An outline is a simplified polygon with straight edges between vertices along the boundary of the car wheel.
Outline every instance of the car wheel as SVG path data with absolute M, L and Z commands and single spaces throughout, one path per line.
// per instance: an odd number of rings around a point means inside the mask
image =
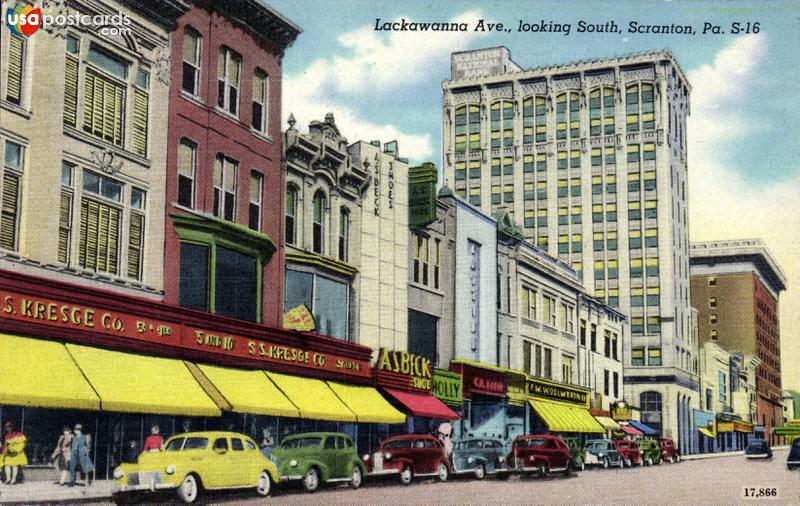
M 353 489 L 358 489 L 362 482 L 362 471 L 360 467 L 356 465 L 353 469 L 352 476 L 350 483 L 350 487 Z
M 264 471 L 258 476 L 258 484 L 256 488 L 256 491 L 259 496 L 265 497 L 270 494 L 272 482 L 269 473 Z
M 581 471 L 585 471 L 585 462 L 581 462 L 580 469 Z
M 200 487 L 196 475 L 190 474 L 186 476 L 177 490 L 177 494 L 179 498 L 183 503 L 190 504 L 196 501 L 200 492 Z
M 680 455 L 676 455 L 675 458 L 675 462 L 680 462 L 681 458 Z
M 412 471 L 409 465 L 404 466 L 399 475 L 400 481 L 404 485 L 409 485 L 412 480 Z
M 565 476 L 570 477 L 573 473 L 573 468 L 574 464 L 571 460 L 567 462 L 565 473 L 564 471 Z
M 649 466 L 655 465 L 652 457 L 648 457 L 647 464 Z
M 318 489 L 320 481 L 319 474 L 316 468 L 311 467 L 307 470 L 302 480 L 302 484 L 305 491 L 310 493 L 314 492 Z
M 631 459 L 625 459 L 624 461 L 624 465 L 627 467 L 632 467 L 633 464 L 632 463 Z
M 624 462 L 620 457 L 619 464 L 619 468 L 622 469 L 624 468 Z
M 644 458 L 642 457 L 640 457 L 638 462 L 640 467 L 644 467 L 645 463 Z
M 441 462 L 440 461 L 437 473 L 437 477 L 440 482 L 444 482 L 447 481 L 449 475 L 449 471 L 445 463 Z
M 537 467 L 537 473 L 540 478 L 544 478 L 548 477 L 549 473 L 549 471 L 548 467 L 545 462 L 540 462 Z
M 480 480 L 484 479 L 486 475 L 486 471 L 484 465 L 480 463 L 475 467 L 474 474 L 476 479 Z
M 610 464 L 610 463 L 608 458 L 604 458 L 603 461 L 603 468 L 605 469 L 609 468 Z

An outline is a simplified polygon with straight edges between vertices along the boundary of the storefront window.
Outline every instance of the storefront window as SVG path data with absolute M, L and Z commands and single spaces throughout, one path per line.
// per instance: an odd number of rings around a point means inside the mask
M 216 247 L 216 289 L 215 293 L 216 305 L 216 313 L 245 320 L 256 321 L 257 293 L 258 282 L 256 262 L 254 257 L 222 247 Z
M 340 339 L 349 340 L 349 284 L 312 273 L 287 269 L 285 281 L 285 312 L 301 304 L 305 305 L 311 310 L 317 324 L 317 332 Z
M 180 243 L 180 285 L 179 304 L 184 307 L 206 311 L 208 310 L 209 246 L 187 243 Z
M 662 420 L 662 397 L 660 393 L 652 391 L 641 393 L 640 397 L 641 417 L 641 421 L 647 425 L 660 432 Z
M 425 357 L 436 363 L 437 361 L 437 328 L 438 318 L 432 315 L 409 309 L 408 320 L 408 352 Z

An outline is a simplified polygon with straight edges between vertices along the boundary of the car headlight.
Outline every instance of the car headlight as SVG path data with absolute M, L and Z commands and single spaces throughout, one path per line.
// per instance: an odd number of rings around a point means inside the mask
M 388 453 L 384 453 L 384 458 L 388 460 L 389 458 L 390 460 L 392 456 L 391 454 L 387 452 Z
M 498 461 L 502 463 L 503 462 L 505 462 L 505 456 L 500 456 L 498 459 Z
M 175 470 L 175 465 L 170 464 L 172 465 L 167 466 L 165 470 L 166 474 L 170 475 L 174 474 Z
M 364 456 L 363 454 L 363 459 L 364 461 L 368 461 L 370 459 L 370 455 L 369 454 L 365 454 Z
M 289 464 L 291 467 L 295 467 L 299 464 L 298 463 L 296 460 L 292 459 Z
M 473 463 L 475 459 L 473 458 L 475 457 L 469 457 L 467 460 L 467 462 L 471 464 L 472 463 Z
M 124 471 L 120 468 L 118 467 L 114 469 L 113 474 L 114 479 L 121 479 L 124 475 Z
M 598 453 L 598 457 L 602 457 L 601 458 L 605 456 L 605 454 L 601 452 L 602 453 Z

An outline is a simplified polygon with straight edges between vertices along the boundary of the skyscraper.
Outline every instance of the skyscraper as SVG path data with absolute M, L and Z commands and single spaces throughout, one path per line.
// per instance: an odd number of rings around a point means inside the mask
M 443 82 L 444 102 L 443 141 L 445 182 L 485 213 L 506 209 L 529 241 L 577 269 L 588 292 L 630 317 L 632 339 L 625 343 L 625 394 L 627 401 L 641 408 L 643 421 L 660 430 L 662 434 L 688 445 L 691 407 L 698 404 L 696 344 L 691 337 L 688 272 L 686 118 L 689 112 L 690 87 L 679 65 L 667 50 L 525 70 L 511 60 L 508 49 L 501 47 L 452 54 L 450 80 Z

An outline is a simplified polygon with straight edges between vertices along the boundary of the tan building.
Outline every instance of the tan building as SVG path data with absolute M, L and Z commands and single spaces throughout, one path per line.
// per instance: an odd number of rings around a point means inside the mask
M 146 11 L 125 2 L 79 0 L 74 2 L 45 2 L 43 13 L 52 16 L 63 14 L 114 15 L 120 12 L 131 24 L 100 26 L 44 26 L 28 37 L 13 35 L 5 21 L 0 28 L 0 150 L 4 154 L 0 232 L 0 269 L 159 299 L 163 288 L 165 167 L 169 71 L 169 29 L 186 7 L 175 1 L 152 1 Z M 3 13 L 17 2 L 2 2 Z

